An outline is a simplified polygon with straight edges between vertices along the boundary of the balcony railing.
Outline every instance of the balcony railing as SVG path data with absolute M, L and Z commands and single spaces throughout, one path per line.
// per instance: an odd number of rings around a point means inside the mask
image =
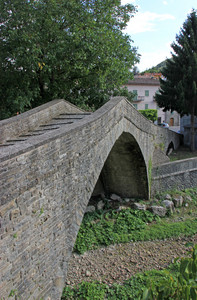
M 133 101 L 135 102 L 144 101 L 145 97 L 143 96 L 137 96 L 137 98 Z

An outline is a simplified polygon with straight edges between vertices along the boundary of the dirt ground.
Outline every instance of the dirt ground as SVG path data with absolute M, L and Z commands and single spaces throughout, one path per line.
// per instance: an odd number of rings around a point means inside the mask
M 188 256 L 188 248 L 184 245 L 189 242 L 197 243 L 197 234 L 192 237 L 188 237 L 164 240 L 160 241 L 150 241 L 111 245 L 111 246 L 87 252 L 82 255 L 73 254 L 70 260 L 66 284 L 71 285 L 71 286 L 79 283 L 82 281 L 89 281 L 96 280 L 107 284 L 120 283 L 129 278 L 136 273 L 139 272 L 152 269 L 161 269 L 165 268 L 177 257 Z

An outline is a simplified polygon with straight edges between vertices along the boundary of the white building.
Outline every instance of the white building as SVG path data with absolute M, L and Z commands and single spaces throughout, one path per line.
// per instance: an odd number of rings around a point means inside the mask
M 135 97 L 133 102 L 133 106 L 138 110 L 151 109 L 157 109 L 158 113 L 158 123 L 162 123 L 163 121 L 167 123 L 171 126 L 179 126 L 180 124 L 179 115 L 175 112 L 164 112 L 162 108 L 159 108 L 155 100 L 155 95 L 158 91 L 160 87 L 159 77 L 150 76 L 148 77 L 148 73 L 146 76 L 135 76 L 134 80 L 129 80 L 127 84 L 125 85 L 128 89 L 130 91 L 134 93 Z

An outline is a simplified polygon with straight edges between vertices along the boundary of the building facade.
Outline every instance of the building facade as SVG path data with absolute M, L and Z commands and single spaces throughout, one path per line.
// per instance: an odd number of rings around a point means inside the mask
M 155 95 L 158 91 L 160 87 L 159 76 L 156 76 L 152 74 L 147 74 L 145 75 L 141 75 L 135 76 L 133 80 L 129 80 L 127 84 L 125 85 L 128 89 L 130 91 L 134 93 L 135 97 L 133 102 L 133 106 L 138 110 L 151 109 L 156 109 L 158 112 L 158 124 L 165 122 L 169 124 L 171 126 L 179 126 L 180 124 L 180 118 L 178 113 L 177 112 L 173 112 L 171 113 L 170 111 L 164 112 L 162 108 L 159 108 L 155 100 Z

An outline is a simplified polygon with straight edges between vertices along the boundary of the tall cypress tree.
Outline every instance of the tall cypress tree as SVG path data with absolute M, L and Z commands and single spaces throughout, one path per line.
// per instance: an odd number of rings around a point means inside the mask
M 194 116 L 197 116 L 197 10 L 193 10 L 188 16 L 181 29 L 179 35 L 176 36 L 176 41 L 171 44 L 172 50 L 173 48 L 172 58 L 167 60 L 166 66 L 163 71 L 164 78 L 160 80 L 161 87 L 159 92 L 156 96 L 156 100 L 159 106 L 160 107 L 164 107 L 164 111 L 171 110 L 171 111 L 176 110 L 182 117 L 185 113 L 187 115 L 191 115 L 191 150 L 194 151 L 195 147 Z

